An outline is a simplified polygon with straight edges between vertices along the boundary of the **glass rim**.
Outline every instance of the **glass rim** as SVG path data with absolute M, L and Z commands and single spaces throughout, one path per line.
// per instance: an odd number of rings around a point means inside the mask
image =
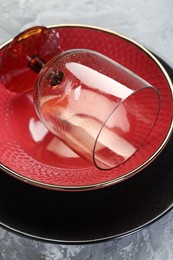
M 159 91 L 153 86 L 151 85 L 147 85 L 145 86 L 133 91 L 132 93 L 118 103 L 118 104 L 112 111 L 108 116 L 102 125 L 97 135 L 94 143 L 93 152 L 93 162 L 95 166 L 96 167 L 101 170 L 111 170 L 119 166 L 124 163 L 132 157 L 140 148 L 144 143 L 150 134 L 156 123 L 159 115 L 160 109 L 160 105 L 161 99 Z M 100 167 L 97 163 L 97 159 L 95 158 L 96 152 L 96 148 L 99 137 L 101 134 L 106 124 L 110 118 L 119 107 L 120 107 L 131 97 L 146 89 L 149 89 L 153 91 L 153 93 L 157 94 L 158 100 L 158 107 L 155 119 L 149 131 L 141 143 L 136 149 L 127 159 L 123 160 L 123 162 L 109 168 L 104 168 Z M 136 76 L 139 78 L 139 77 L 137 74 Z M 142 77 L 141 80 L 143 80 Z M 146 82 L 146 83 L 150 84 L 147 82 Z

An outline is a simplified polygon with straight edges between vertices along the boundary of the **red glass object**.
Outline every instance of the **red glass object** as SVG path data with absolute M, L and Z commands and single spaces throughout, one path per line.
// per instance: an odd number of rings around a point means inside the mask
M 33 106 L 32 93 L 24 94 L 17 94 L 11 93 L 2 86 L 0 89 L 2 99 L 0 111 L 0 124 L 1 128 L 0 139 L 0 155 L 1 167 L 9 173 L 21 179 L 37 185 L 49 188 L 62 189 L 71 189 L 94 188 L 115 183 L 132 175 L 144 167 L 154 159 L 164 147 L 169 136 L 172 125 L 172 94 L 171 85 L 167 76 L 158 63 L 146 50 L 127 39 L 115 34 L 100 29 L 96 29 L 74 26 L 68 27 L 62 26 L 53 29 L 59 34 L 60 45 L 63 50 L 67 50 L 77 48 L 91 49 L 99 52 L 115 60 L 131 70 L 157 88 L 161 96 L 161 105 L 158 119 L 152 131 L 140 149 L 128 160 L 123 164 L 113 170 L 103 171 L 97 169 L 63 145 L 60 141 L 47 130 L 37 117 Z
M 59 35 L 55 30 L 51 30 L 45 27 L 41 26 L 36 26 L 25 31 L 16 36 L 13 40 L 10 45 L 6 50 L 1 61 L 0 69 L 1 79 L 6 87 L 10 90 L 19 93 L 26 92 L 33 89 L 37 75 L 44 63 L 48 61 L 57 54 L 60 50 L 59 39 Z M 41 57 L 43 61 L 42 61 L 37 57 Z M 35 67 L 35 71 L 30 68 Z

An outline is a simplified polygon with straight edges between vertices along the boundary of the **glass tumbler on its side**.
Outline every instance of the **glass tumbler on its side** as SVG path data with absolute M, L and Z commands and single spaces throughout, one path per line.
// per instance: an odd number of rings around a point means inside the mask
M 95 166 L 101 169 L 110 169 L 116 167 L 124 162 L 129 158 L 140 148 L 152 129 L 157 119 L 160 99 L 158 91 L 148 83 L 130 71 L 114 61 L 105 56 L 91 50 L 79 49 L 75 49 L 64 52 L 50 60 L 41 71 L 37 80 L 35 90 L 35 106 L 41 119 L 50 131 L 61 139 L 64 143 L 78 154 L 88 160 L 94 162 Z

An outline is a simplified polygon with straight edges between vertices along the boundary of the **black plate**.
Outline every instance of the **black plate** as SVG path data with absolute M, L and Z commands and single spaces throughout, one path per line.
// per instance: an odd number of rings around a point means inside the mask
M 0 175 L 0 221 L 2 226 L 6 227 L 28 236 L 45 240 L 67 243 L 75 243 L 92 242 L 115 237 L 119 237 L 132 232 L 156 220 L 171 208 L 173 204 L 173 162 L 172 158 L 173 154 L 173 137 L 160 156 L 149 166 L 132 178 L 113 186 L 95 191 L 77 192 L 61 192 L 46 190 L 29 185 L 15 179 L 2 172 Z M 165 62 L 161 61 L 170 76 L 173 81 L 173 75 L 172 70 Z

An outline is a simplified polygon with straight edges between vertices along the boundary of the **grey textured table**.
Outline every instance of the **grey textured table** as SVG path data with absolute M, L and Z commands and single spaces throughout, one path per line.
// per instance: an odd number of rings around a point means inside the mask
M 101 1 L 93 0 L 75 0 L 71 1 L 67 0 L 51 0 L 47 1 L 41 0 L 33 1 L 35 0 L 0 0 L 0 42 L 3 42 L 14 36 L 20 31 L 28 27 L 35 25 L 45 25 L 65 23 L 75 23 L 95 25 L 111 29 L 126 35 L 136 40 L 152 50 L 163 58 L 171 65 L 173 65 L 173 21 L 172 17 L 173 11 L 173 0 L 167 0 L 99 0 Z M 55 260 L 68 259 L 85 260 L 89 259 L 110 260 L 173 260 L 173 210 L 172 210 L 153 224 L 133 234 L 120 239 L 114 239 L 96 244 L 78 245 L 67 245 L 53 244 L 29 239 L 0 228 L 0 259 L 30 260 Z

